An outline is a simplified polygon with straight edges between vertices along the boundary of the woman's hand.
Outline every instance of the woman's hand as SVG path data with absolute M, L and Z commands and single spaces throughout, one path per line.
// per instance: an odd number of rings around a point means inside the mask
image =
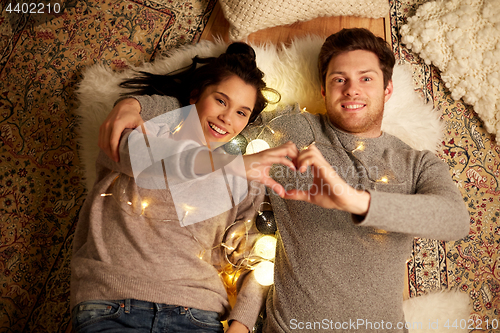
M 118 147 L 120 138 L 123 131 L 127 128 L 136 128 L 144 123 L 140 115 L 141 107 L 139 102 L 133 98 L 128 98 L 122 100 L 116 104 L 103 123 L 100 127 L 98 145 L 110 158 L 119 163 L 119 158 Z
M 285 189 L 278 183 L 269 176 L 269 172 L 273 164 L 281 164 L 287 166 L 293 170 L 295 170 L 295 161 L 298 155 L 298 150 L 293 142 L 290 141 L 280 146 L 262 151 L 258 153 L 243 156 L 246 172 L 246 176 L 248 180 L 255 180 L 269 187 L 282 197 L 285 195 Z
M 249 330 L 246 326 L 239 322 L 235 320 L 233 320 L 230 325 L 226 333 L 248 333 L 249 331 Z
M 300 152 L 298 157 L 296 165 L 299 172 L 305 172 L 310 166 L 314 178 L 313 183 L 309 191 L 303 191 L 295 189 L 288 190 L 283 197 L 286 199 L 301 200 L 309 202 L 325 208 L 330 208 L 342 210 L 356 215 L 365 216 L 368 211 L 370 200 L 370 196 L 369 192 L 355 189 L 348 184 L 341 178 L 324 158 L 320 151 L 315 145 L 311 145 L 307 149 Z

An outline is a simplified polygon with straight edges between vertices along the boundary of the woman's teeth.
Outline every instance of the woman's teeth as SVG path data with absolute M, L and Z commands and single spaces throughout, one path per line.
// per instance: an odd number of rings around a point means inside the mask
M 211 123 L 209 123 L 209 125 L 213 130 L 222 135 L 225 135 L 227 132 L 224 131 L 215 125 Z

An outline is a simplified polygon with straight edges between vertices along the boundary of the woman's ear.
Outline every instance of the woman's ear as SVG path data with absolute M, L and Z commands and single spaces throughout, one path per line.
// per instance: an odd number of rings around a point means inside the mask
M 190 104 L 194 104 L 198 101 L 199 95 L 199 91 L 196 89 L 194 90 L 190 93 Z

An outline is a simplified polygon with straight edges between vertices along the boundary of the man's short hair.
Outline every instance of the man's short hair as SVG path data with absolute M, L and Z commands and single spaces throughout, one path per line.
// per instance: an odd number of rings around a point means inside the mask
M 380 67 L 383 73 L 384 83 L 384 88 L 386 88 L 388 83 L 392 78 L 392 74 L 395 63 L 395 57 L 387 42 L 383 39 L 374 35 L 371 31 L 363 28 L 354 28 L 350 29 L 344 29 L 328 37 L 324 43 L 320 51 L 318 61 L 318 66 L 322 87 L 325 87 L 326 76 L 329 64 L 332 59 L 342 53 L 358 50 L 364 50 L 372 52 L 378 57 Z

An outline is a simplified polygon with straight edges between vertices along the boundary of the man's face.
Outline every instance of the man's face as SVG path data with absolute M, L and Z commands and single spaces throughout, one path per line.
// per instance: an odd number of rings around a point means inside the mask
M 384 104 L 390 97 L 393 91 L 392 80 L 384 90 L 384 80 L 377 56 L 371 52 L 363 50 L 356 50 L 343 53 L 335 57 L 330 61 L 326 76 L 325 87 L 322 87 L 322 94 L 325 101 L 327 113 L 332 124 L 344 131 L 362 137 L 377 137 L 381 135 L 381 125 L 383 116 Z

